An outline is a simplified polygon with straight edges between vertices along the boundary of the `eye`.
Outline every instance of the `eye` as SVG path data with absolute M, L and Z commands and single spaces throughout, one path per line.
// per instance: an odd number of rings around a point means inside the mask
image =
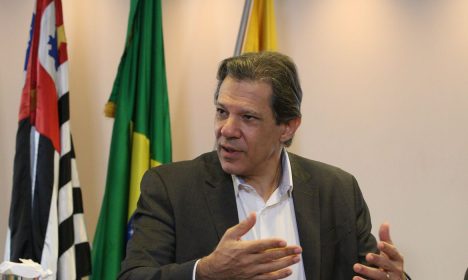
M 248 121 L 257 119 L 257 117 L 250 115 L 243 115 L 243 117 L 245 120 L 249 120 Z
M 219 117 L 225 117 L 227 114 L 226 110 L 225 110 L 222 108 L 218 107 L 217 109 L 216 107 L 216 116 Z

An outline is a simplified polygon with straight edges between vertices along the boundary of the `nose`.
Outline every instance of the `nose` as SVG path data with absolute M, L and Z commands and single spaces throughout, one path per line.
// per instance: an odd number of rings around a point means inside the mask
M 239 122 L 233 116 L 229 116 L 221 123 L 220 124 L 220 133 L 223 137 L 228 138 L 239 138 L 241 134 L 240 131 Z

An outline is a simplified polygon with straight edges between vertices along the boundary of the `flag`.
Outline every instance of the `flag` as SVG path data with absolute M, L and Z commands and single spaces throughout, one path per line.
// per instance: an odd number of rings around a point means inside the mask
M 236 45 L 235 55 L 239 55 L 240 53 L 266 51 L 275 51 L 277 48 L 276 25 L 276 21 L 274 9 L 274 0 L 246 0 Z
M 114 115 L 114 120 L 107 175 L 106 188 L 93 244 L 93 279 L 116 279 L 120 269 L 120 264 L 124 257 L 126 242 L 131 234 L 131 220 L 139 195 L 139 185 L 144 172 L 151 167 L 171 161 L 171 140 L 169 111 L 163 42 L 161 0 L 132 0 L 131 4 L 125 49 L 121 59 L 109 102 L 106 106 L 106 115 Z
M 62 5 L 60 0 L 37 0 L 32 19 L 29 44 L 27 49 L 25 67 L 26 76 L 21 98 L 14 165 L 12 195 L 5 253 L 5 259 L 18 262 L 19 258 L 32 259 L 46 269 L 50 269 L 54 274 L 53 279 L 77 279 L 89 275 L 91 271 L 90 246 L 88 242 L 83 215 L 82 198 L 70 128 L 67 46 L 63 22 Z

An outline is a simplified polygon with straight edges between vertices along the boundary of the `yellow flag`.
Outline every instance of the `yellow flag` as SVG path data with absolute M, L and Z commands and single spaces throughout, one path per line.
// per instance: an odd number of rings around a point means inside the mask
M 242 50 L 243 53 L 248 52 L 269 51 L 273 51 L 277 50 L 276 25 L 276 21 L 274 9 L 274 0 L 253 0 L 245 38 Z

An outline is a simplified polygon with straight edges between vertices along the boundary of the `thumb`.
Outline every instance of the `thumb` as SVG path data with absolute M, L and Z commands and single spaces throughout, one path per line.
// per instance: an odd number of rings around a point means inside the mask
M 380 241 L 382 241 L 393 245 L 393 243 L 390 236 L 390 226 L 388 222 L 384 222 L 380 227 L 379 232 L 379 237 Z
M 222 239 L 228 238 L 229 239 L 240 240 L 240 238 L 244 235 L 255 225 L 256 221 L 256 216 L 255 212 L 253 212 L 248 215 L 246 219 L 242 221 L 238 224 L 228 229 L 224 235 Z

